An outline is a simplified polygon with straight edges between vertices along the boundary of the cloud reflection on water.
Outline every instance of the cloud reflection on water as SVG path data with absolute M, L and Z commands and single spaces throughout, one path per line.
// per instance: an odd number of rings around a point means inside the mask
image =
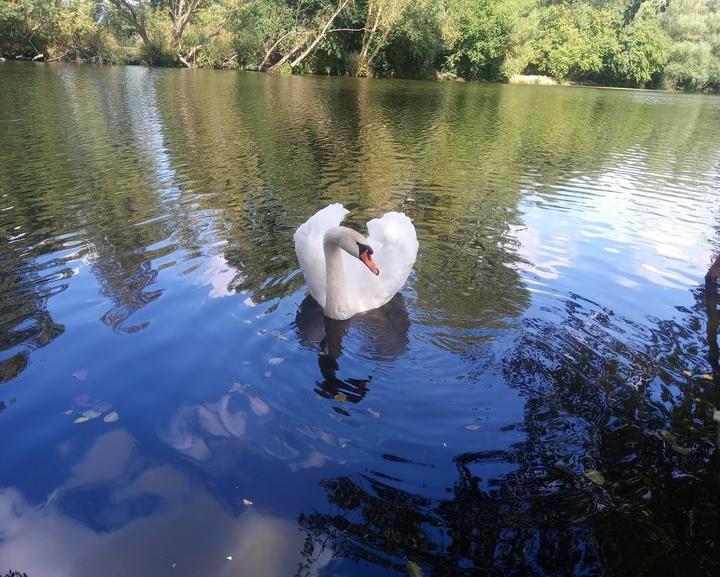
M 32 576 L 89 577 L 120 575 L 186 576 L 199 575 L 258 577 L 285 577 L 295 574 L 303 559 L 304 537 L 295 522 L 250 508 L 237 515 L 181 470 L 169 465 L 152 465 L 139 454 L 135 439 L 124 429 L 116 429 L 97 438 L 73 468 L 69 478 L 44 505 L 33 507 L 15 487 L 0 489 L 0 567 L 21 569 Z M 96 502 L 94 510 L 84 509 L 85 518 L 75 516 L 73 504 L 91 498 L 102 493 L 107 497 Z M 318 571 L 328 560 L 321 557 L 314 563 Z

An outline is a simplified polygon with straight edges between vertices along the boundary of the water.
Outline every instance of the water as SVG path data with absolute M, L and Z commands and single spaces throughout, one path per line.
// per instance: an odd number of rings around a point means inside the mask
M 421 570 L 424 575 L 717 575 L 720 570 L 720 469 L 713 412 L 720 404 L 702 277 L 720 249 L 720 100 L 710 97 L 572 88 L 309 78 L 206 71 L 6 63 L 0 67 L 0 571 L 21 570 L 31 576 L 385 576 Z M 306 295 L 292 244 L 293 231 L 319 208 L 338 200 L 352 210 L 349 223 L 356 228 L 389 210 L 402 210 L 415 221 L 421 247 L 415 269 L 404 291 L 382 311 L 327 326 Z

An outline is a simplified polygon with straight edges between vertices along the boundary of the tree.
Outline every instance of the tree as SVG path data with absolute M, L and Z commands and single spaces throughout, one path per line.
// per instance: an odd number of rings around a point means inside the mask
M 618 52 L 619 47 L 615 31 L 619 25 L 619 14 L 609 9 L 599 9 L 586 5 L 557 4 L 549 6 L 542 14 L 534 45 L 535 63 L 539 71 L 561 80 L 574 79 L 586 79 L 598 74 L 604 69 L 611 55 Z
M 618 83 L 633 86 L 644 86 L 663 71 L 668 55 L 669 38 L 662 29 L 654 4 L 654 0 L 651 0 L 642 4 L 636 11 L 633 19 L 623 27 L 619 34 L 619 50 L 613 57 L 613 72 Z
M 280 57 L 267 69 L 273 71 L 279 71 L 286 65 L 292 70 L 299 66 L 323 39 L 329 33 L 341 31 L 358 31 L 345 28 L 332 28 L 333 23 L 348 5 L 351 0 L 337 0 L 337 4 L 330 4 L 322 2 L 320 8 L 315 10 L 312 5 L 306 5 L 303 0 L 296 0 L 294 16 L 288 29 L 282 31 L 277 39 L 269 48 L 260 64 L 260 68 L 264 69 L 274 55 L 279 53 Z
M 450 0 L 443 28 L 443 37 L 448 50 L 446 67 L 458 76 L 467 79 L 499 80 L 502 76 L 501 67 L 511 44 L 513 31 L 515 24 L 511 17 L 510 4 L 504 1 L 482 0 Z
M 407 15 L 412 4 L 409 0 L 369 0 L 367 7 L 367 12 L 363 34 L 358 66 L 357 75 L 364 76 L 371 74 L 373 62 L 380 52 L 386 45 L 391 32 L 396 29 Z

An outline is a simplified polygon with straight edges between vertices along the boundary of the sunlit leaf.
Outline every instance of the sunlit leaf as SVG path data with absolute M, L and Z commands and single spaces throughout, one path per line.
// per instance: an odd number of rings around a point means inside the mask
M 603 475 L 600 471 L 592 469 L 584 470 L 584 475 L 591 481 L 596 484 L 601 486 L 605 483 L 605 479 Z
M 74 420 L 74 423 L 81 423 L 86 422 L 90 420 L 88 417 L 84 416 L 80 416 Z
M 702 374 L 701 377 L 706 380 L 710 381 L 714 380 L 714 379 L 713 375 L 706 373 L 704 374 Z
M 339 402 L 343 402 L 347 401 L 347 397 L 346 395 L 342 393 L 339 393 L 334 396 L 334 399 Z
M 103 421 L 109 423 L 117 421 L 119 418 L 119 416 L 117 412 L 114 411 L 109 413 L 103 418 Z
M 472 424 L 465 425 L 465 427 L 467 430 L 474 431 L 480 429 L 481 425 L 478 423 L 470 423 Z
M 246 506 L 251 506 L 254 504 L 251 500 L 244 498 L 243 500 L 243 504 Z
M 274 357 L 269 359 L 269 363 L 272 365 L 276 365 L 281 364 L 284 360 L 284 358 L 282 357 Z
M 683 374 L 688 377 L 692 377 L 692 372 L 684 369 Z
M 406 566 L 407 573 L 409 577 L 423 577 L 423 572 L 421 567 L 416 563 L 412 561 L 408 560 Z
M 671 449 L 677 453 L 685 456 L 690 454 L 692 452 L 688 448 L 672 443 L 671 445 Z
M 94 409 L 91 409 L 86 411 L 81 414 L 89 420 L 92 419 L 99 417 L 102 413 Z
M 89 373 L 84 368 L 73 373 L 72 376 L 78 380 L 83 381 L 87 379 Z

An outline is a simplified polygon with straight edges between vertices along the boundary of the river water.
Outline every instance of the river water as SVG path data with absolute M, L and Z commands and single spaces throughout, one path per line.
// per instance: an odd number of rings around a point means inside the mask
M 598 89 L 297 77 L 228 72 L 4 63 L 0 71 L 0 574 L 13 568 L 32 577 L 149 576 L 366 576 L 717 575 L 720 571 L 720 463 L 713 412 L 720 407 L 714 324 L 708 322 L 703 276 L 720 250 L 720 99 L 702 96 Z M 350 208 L 349 225 L 363 231 L 367 220 L 395 209 L 413 218 L 421 245 L 414 271 L 402 293 L 383 309 L 342 323 L 327 323 L 307 296 L 291 238 L 297 226 L 332 201 Z

